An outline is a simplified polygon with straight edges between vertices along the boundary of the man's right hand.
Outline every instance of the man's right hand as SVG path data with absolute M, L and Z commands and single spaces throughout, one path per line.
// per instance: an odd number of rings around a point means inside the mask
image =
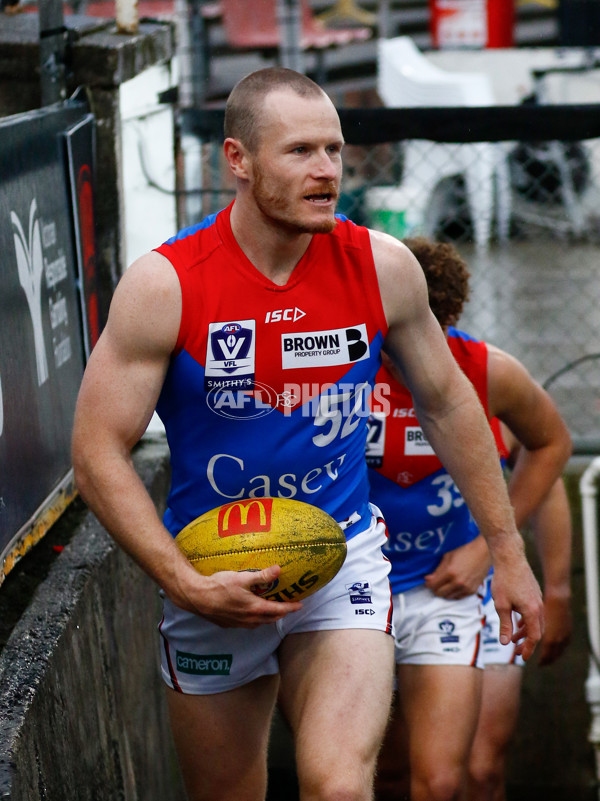
M 425 584 L 435 595 L 452 600 L 456 600 L 475 594 L 488 573 L 491 565 L 491 561 L 487 545 L 483 537 L 480 535 L 470 542 L 444 554 L 437 568 L 431 573 L 425 576 Z
M 277 579 L 281 571 L 280 566 L 274 565 L 257 572 L 252 571 L 222 571 L 207 577 L 194 572 L 199 581 L 188 575 L 185 589 L 182 594 L 175 597 L 167 593 L 173 603 L 210 621 L 224 628 L 256 628 L 261 625 L 273 623 L 290 613 L 298 611 L 302 608 L 302 602 L 282 602 L 264 599 L 252 590 L 258 585 L 270 585 Z

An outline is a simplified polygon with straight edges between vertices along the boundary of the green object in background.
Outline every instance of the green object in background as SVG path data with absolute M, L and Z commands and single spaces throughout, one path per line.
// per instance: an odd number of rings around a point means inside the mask
M 422 207 L 422 187 L 410 185 L 398 187 L 384 185 L 386 186 L 372 187 L 366 190 L 364 206 L 369 220 L 369 226 L 389 234 L 399 239 L 414 235 L 423 230 Z
M 375 229 L 383 231 L 397 238 L 401 239 L 409 234 L 409 229 L 406 222 L 406 212 L 398 210 L 372 209 L 370 213 L 371 221 L 371 226 Z
M 336 210 L 337 213 L 342 214 L 358 225 L 369 226 L 369 218 L 365 216 L 364 199 L 365 187 L 359 187 L 348 191 L 341 192 L 339 198 Z

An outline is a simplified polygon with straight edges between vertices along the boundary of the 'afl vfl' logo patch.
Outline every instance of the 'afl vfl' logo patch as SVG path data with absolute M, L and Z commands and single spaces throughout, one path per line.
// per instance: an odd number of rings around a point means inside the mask
M 219 387 L 230 390 L 235 389 L 247 390 L 254 388 L 255 370 L 255 320 L 241 320 L 236 321 L 213 323 L 209 324 L 205 370 L 205 390 L 209 391 Z
M 385 444 L 386 415 L 380 412 L 371 412 L 367 425 L 366 458 L 368 467 L 378 468 L 382 467 Z
M 306 332 L 282 335 L 282 369 L 293 369 L 305 367 L 340 365 L 357 362 L 369 358 L 369 344 L 366 325 L 360 324 L 352 327 L 311 332 Z

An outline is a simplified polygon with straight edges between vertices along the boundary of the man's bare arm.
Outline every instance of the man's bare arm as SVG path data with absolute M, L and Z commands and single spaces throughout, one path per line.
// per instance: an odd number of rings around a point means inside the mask
M 261 599 L 250 591 L 252 583 L 272 581 L 279 571 L 276 567 L 268 568 L 263 575 L 222 572 L 210 577 L 201 577 L 185 558 L 158 516 L 153 503 L 132 465 L 131 451 L 145 430 L 155 406 L 178 334 L 181 311 L 181 297 L 178 279 L 169 262 L 157 253 L 151 253 L 134 263 L 121 279 L 114 296 L 107 325 L 90 358 L 79 393 L 74 424 L 72 452 L 76 481 L 81 495 L 119 545 L 134 558 L 175 604 L 206 617 L 221 625 L 254 626 L 273 621 L 298 608 L 299 604 L 278 603 Z
M 503 421 L 505 436 L 518 444 L 509 482 L 509 497 L 519 529 L 542 503 L 561 474 L 571 453 L 571 439 L 567 428 L 551 398 L 517 359 L 493 346 L 488 346 L 488 413 Z M 471 591 L 477 575 L 477 555 L 481 554 L 481 571 L 487 570 L 488 558 L 485 550 L 477 540 L 445 555 L 440 564 L 426 582 L 433 591 L 445 597 L 461 597 Z M 544 589 L 545 610 L 549 610 Z
M 569 502 L 563 480 L 559 478 L 555 482 L 549 493 L 537 509 L 531 519 L 531 527 L 542 566 L 543 582 L 543 592 L 546 627 L 540 647 L 538 665 L 550 665 L 561 655 L 571 640 L 573 624 L 571 606 L 571 564 L 572 532 Z
M 537 505 L 529 519 L 529 526 L 535 542 L 542 569 L 545 622 L 545 630 L 539 649 L 538 665 L 542 666 L 553 663 L 561 654 L 569 643 L 572 632 L 571 591 L 571 566 L 572 532 L 570 507 L 563 479 L 561 475 L 554 482 L 545 496 Z M 509 464 L 514 471 L 522 459 L 527 457 L 524 446 L 519 443 L 513 433 L 503 423 L 502 432 L 504 440 L 510 449 Z
M 572 452 L 572 446 L 569 432 L 552 399 L 518 360 L 494 346 L 488 346 L 488 400 L 490 416 L 498 417 L 520 446 L 509 478 L 509 496 L 514 509 L 516 522 L 519 528 L 524 524 L 560 476 Z
M 501 623 L 501 640 L 506 644 L 513 634 L 511 609 L 519 611 L 523 617 L 525 637 L 522 647 L 523 658 L 529 658 L 542 634 L 543 624 L 541 593 L 525 557 L 523 541 L 516 527 L 490 426 L 473 387 L 458 366 L 449 349 L 442 331 L 429 307 L 425 277 L 418 263 L 406 248 L 390 237 L 372 232 L 373 247 L 383 303 L 389 328 L 384 347 L 401 373 L 415 403 L 415 411 L 428 439 L 464 497 L 489 546 L 494 566 L 493 595 Z

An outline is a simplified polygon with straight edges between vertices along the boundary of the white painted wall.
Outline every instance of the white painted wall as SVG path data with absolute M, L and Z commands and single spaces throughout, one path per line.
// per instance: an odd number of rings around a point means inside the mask
M 172 86 L 177 85 L 176 64 L 153 66 L 122 85 L 120 89 L 120 110 L 122 122 L 122 168 L 126 243 L 124 248 L 126 264 L 130 264 L 136 259 L 159 245 L 177 232 L 175 189 L 175 167 L 173 117 L 170 106 L 159 103 L 158 94 Z M 161 422 L 155 413 L 148 427 L 148 433 L 165 431 Z M 149 177 L 152 182 L 169 191 L 163 192 L 149 184 Z
M 126 239 L 125 248 L 127 265 L 176 233 L 176 204 L 174 194 L 168 194 L 150 186 L 147 175 L 159 186 L 173 193 L 175 186 L 175 167 L 172 111 L 170 106 L 158 103 L 158 93 L 176 85 L 177 80 L 172 68 L 167 64 L 151 67 L 122 85 L 120 91 L 120 109 L 122 121 L 122 135 L 124 210 Z

